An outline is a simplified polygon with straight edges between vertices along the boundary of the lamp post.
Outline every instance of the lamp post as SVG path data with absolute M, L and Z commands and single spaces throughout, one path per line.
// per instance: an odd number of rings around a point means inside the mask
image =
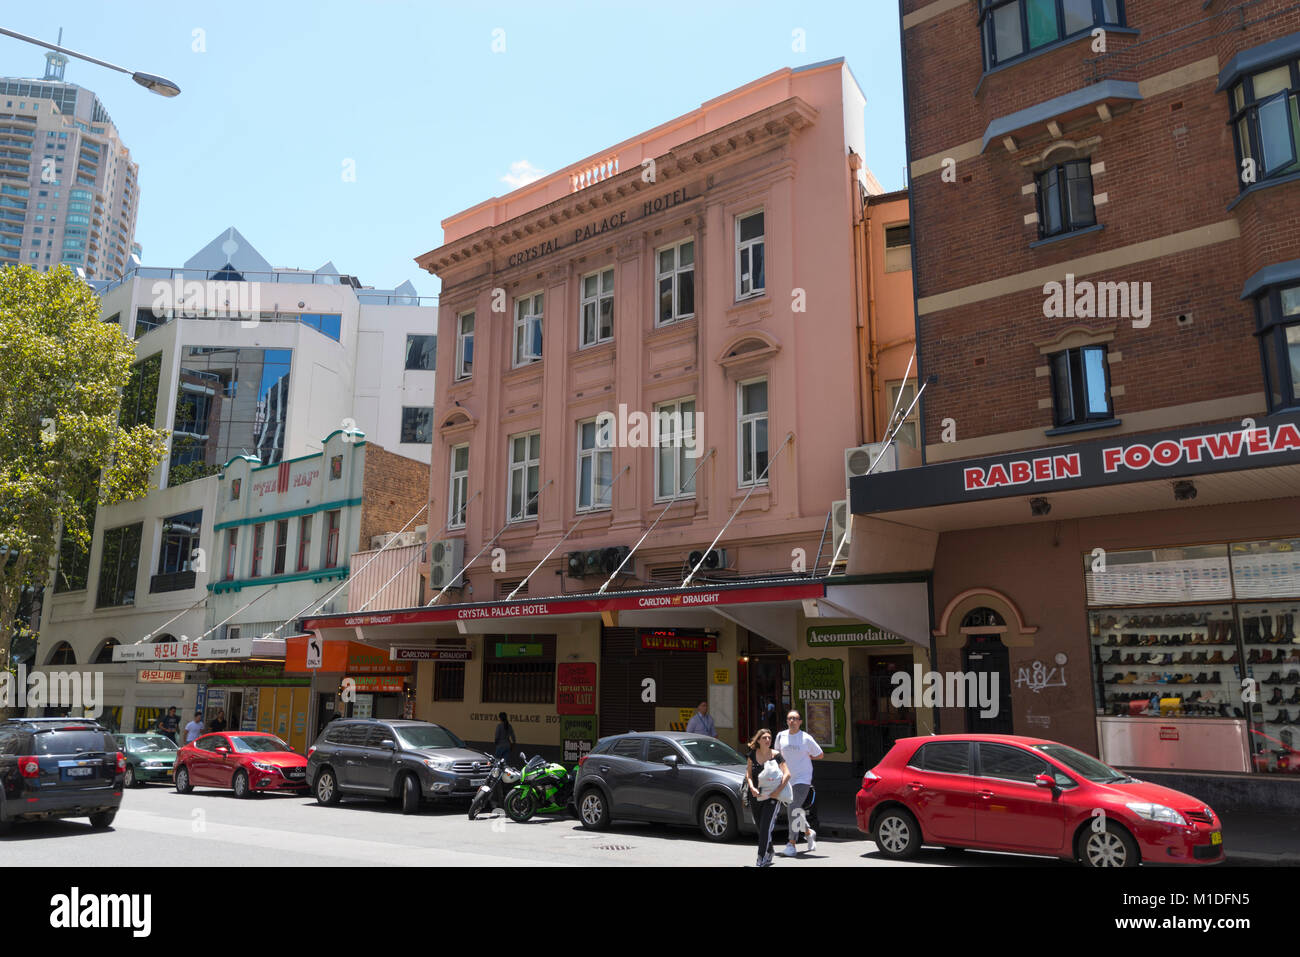
M 97 58 L 75 52 L 1 27 L 0 34 L 8 36 L 43 47 L 61 54 L 88 61 L 128 75 L 136 82 L 152 92 L 169 98 L 178 95 L 181 91 L 175 83 L 161 76 L 127 69 Z

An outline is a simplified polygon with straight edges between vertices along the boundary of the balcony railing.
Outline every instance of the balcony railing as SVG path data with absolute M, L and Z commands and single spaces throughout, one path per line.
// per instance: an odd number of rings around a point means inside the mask
M 172 592 L 194 588 L 196 584 L 196 572 L 192 570 L 161 574 L 151 576 L 150 583 L 150 593 Z
M 599 182 L 617 175 L 619 171 L 619 162 L 617 156 L 609 156 L 585 168 L 570 173 L 571 192 L 575 192 Z

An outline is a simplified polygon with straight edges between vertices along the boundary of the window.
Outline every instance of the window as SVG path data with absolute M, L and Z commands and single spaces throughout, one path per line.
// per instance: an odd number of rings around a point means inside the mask
M 157 571 L 158 575 L 170 575 L 191 570 L 191 557 L 194 550 L 200 547 L 200 539 L 202 516 L 201 509 L 164 518 L 162 529 L 162 540 Z
M 405 370 L 434 370 L 436 366 L 436 335 L 406 335 L 406 351 Z
M 232 528 L 227 530 L 227 540 L 225 570 L 225 580 L 230 581 L 236 577 L 237 565 L 237 552 L 238 528 Z
M 464 528 L 466 521 L 468 475 L 468 463 L 469 447 L 467 443 L 453 447 L 450 451 L 450 471 L 448 528 Z
M 298 554 L 297 571 L 306 571 L 310 566 L 310 553 L 312 516 L 301 516 L 299 526 Z
M 261 523 L 254 526 L 250 577 L 255 578 L 262 574 L 262 563 L 266 524 Z
M 240 497 L 242 483 L 242 479 L 236 478 L 231 483 L 231 501 L 237 501 Z
M 983 743 L 979 743 L 980 776 L 1033 784 L 1037 775 L 1049 773 L 1053 770 L 1046 761 L 1013 747 Z
M 333 568 L 337 566 L 340 529 L 340 520 L 341 514 L 340 510 L 331 510 L 326 513 L 326 524 L 327 534 L 324 567 Z
M 324 335 L 336 341 L 340 341 L 341 331 L 341 316 L 337 314 L 303 314 L 299 317 L 301 323 L 319 331 Z
M 481 703 L 526 704 L 549 704 L 554 702 L 555 684 L 555 636 L 551 635 L 515 635 L 483 636 L 484 653 Z
M 656 405 L 653 423 L 656 458 L 656 479 L 655 494 L 657 500 L 666 500 L 675 496 L 693 498 L 695 491 L 694 471 L 697 465 L 698 451 L 696 443 L 695 402 L 692 397 Z
M 1237 153 L 1240 186 L 1243 190 L 1257 181 L 1300 171 L 1300 61 L 1290 61 L 1244 77 L 1231 88 L 1232 123 Z M 1254 166 L 1254 177 L 1246 175 L 1246 166 Z
M 273 574 L 278 575 L 284 573 L 286 565 L 287 555 L 288 520 L 278 520 L 275 524 L 275 540 L 273 566 Z
M 1094 420 L 1112 419 L 1105 346 L 1085 346 L 1054 354 L 1050 358 L 1053 389 L 1055 423 L 1057 427 L 1080 424 Z
M 910 230 L 910 222 L 904 224 L 886 227 L 884 231 L 886 249 L 900 248 L 911 245 Z
M 580 348 L 612 340 L 613 335 L 614 281 L 614 268 L 610 268 L 584 276 L 581 281 L 580 300 Z
M 474 345 L 474 332 L 475 314 L 471 312 L 460 316 L 458 320 L 456 364 L 454 378 L 458 380 L 471 377 L 472 372 Z
M 517 367 L 542 359 L 543 293 L 517 299 L 515 304 L 513 365 Z
M 884 268 L 885 272 L 906 271 L 912 269 L 911 248 L 911 236 L 910 223 L 903 223 L 884 227 Z
M 341 479 L 342 475 L 342 462 L 343 456 L 341 454 L 332 456 L 330 460 L 329 479 L 331 481 Z
M 767 483 L 765 472 L 768 462 L 768 421 L 767 380 L 761 379 L 752 382 L 742 383 L 738 386 L 739 470 L 739 485 L 744 486 Z
M 402 416 L 400 442 L 415 444 L 432 444 L 432 417 L 433 411 L 431 407 L 403 407 Z
M 433 672 L 433 701 L 464 701 L 465 661 L 435 660 Z M 440 648 L 450 648 L 464 651 L 466 646 L 458 639 L 436 639 L 436 645 Z
M 764 211 L 759 211 L 736 218 L 737 279 L 737 300 L 759 295 L 765 291 L 764 252 Z
M 687 764 L 679 752 L 664 739 L 649 739 L 647 748 L 646 762 L 652 764 L 662 764 L 665 757 L 670 756 L 675 756 L 680 764 Z
M 1287 287 L 1272 287 L 1256 299 L 1258 330 L 1265 374 L 1266 390 L 1270 412 L 1300 405 L 1300 284 Z
M 640 760 L 643 753 L 645 739 L 637 737 L 627 737 L 616 741 L 610 753 L 617 756 Z
M 540 468 L 540 431 L 509 437 L 508 512 L 508 521 L 521 521 L 536 518 L 538 514 L 537 498 Z
M 579 423 L 579 445 L 577 483 L 577 511 L 610 509 L 610 489 L 612 482 L 612 427 L 607 420 L 594 419 Z
M 657 324 L 662 325 L 694 316 L 694 240 L 688 240 L 657 251 L 658 312 L 656 319 Z
M 1062 39 L 1090 32 L 1095 25 L 1125 26 L 1123 0 L 981 0 L 980 20 L 986 71 Z
M 104 534 L 97 594 L 97 607 L 133 605 L 134 601 L 143 523 L 106 530 Z
M 918 750 L 908 766 L 932 772 L 969 775 L 971 771 L 970 762 L 970 747 L 968 742 L 936 742 L 923 745 Z
M 897 409 L 897 415 L 904 417 L 897 433 L 897 440 L 908 444 L 913 448 L 918 448 L 919 432 L 919 406 L 912 408 L 916 393 L 915 380 L 909 380 L 905 383 L 897 382 L 888 384 L 890 412 Z
M 161 365 L 161 353 L 157 353 L 149 358 L 133 366 L 127 384 L 123 389 L 119 420 L 122 428 L 129 429 L 140 424 L 152 426 L 155 420 Z
M 1084 159 L 1068 162 L 1048 169 L 1036 175 L 1040 237 L 1044 238 L 1096 225 L 1090 160 Z

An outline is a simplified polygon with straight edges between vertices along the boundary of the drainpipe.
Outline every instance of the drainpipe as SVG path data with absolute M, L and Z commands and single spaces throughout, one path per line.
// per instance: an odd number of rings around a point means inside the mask
M 858 444 L 864 444 L 875 435 L 875 412 L 870 385 L 867 381 L 867 368 L 870 362 L 870 319 L 871 307 L 866 238 L 868 230 L 865 201 L 862 197 L 857 172 L 863 167 L 863 159 L 851 149 L 848 158 L 850 174 L 849 181 L 853 215 L 852 245 L 856 327 L 855 331 L 858 360 L 857 379 L 858 402 L 857 414 L 859 437 Z

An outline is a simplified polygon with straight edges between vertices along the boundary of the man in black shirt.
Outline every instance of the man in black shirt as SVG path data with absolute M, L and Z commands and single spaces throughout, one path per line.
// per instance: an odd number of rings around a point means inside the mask
M 158 730 L 162 733 L 167 736 L 175 743 L 179 729 L 179 718 L 176 713 L 176 709 L 174 706 L 169 708 L 166 715 L 158 719 Z

